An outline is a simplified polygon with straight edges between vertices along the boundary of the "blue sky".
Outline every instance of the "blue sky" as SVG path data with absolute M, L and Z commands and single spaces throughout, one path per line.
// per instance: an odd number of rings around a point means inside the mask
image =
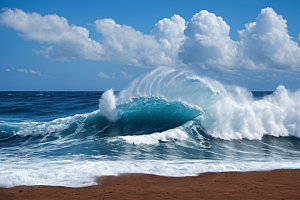
M 135 0 L 121 1 L 97 1 L 45 0 L 41 1 L 33 0 L 24 1 L 20 0 L 1 0 L 0 5 L 1 9 L 0 26 L 0 90 L 105 90 L 112 88 L 119 90 L 127 86 L 134 78 L 155 68 L 161 66 L 189 68 L 201 75 L 211 77 L 227 84 L 233 84 L 242 86 L 252 90 L 273 90 L 281 83 L 291 90 L 300 89 L 300 52 L 299 47 L 300 33 L 299 18 L 300 2 L 296 0 L 284 1 L 261 0 L 241 1 L 233 0 L 221 1 L 139 1 Z M 248 29 L 244 27 L 248 23 Z

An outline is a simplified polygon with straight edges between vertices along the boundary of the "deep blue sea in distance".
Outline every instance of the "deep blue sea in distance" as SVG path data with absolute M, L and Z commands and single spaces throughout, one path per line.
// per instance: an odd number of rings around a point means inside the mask
M 136 80 L 126 89 L 119 92 L 111 90 L 104 92 L 60 92 L 42 91 L 36 92 L 8 91 L 0 92 L 0 187 L 7 187 L 22 185 L 59 185 L 77 187 L 95 184 L 95 176 L 114 175 L 124 173 L 148 173 L 169 176 L 190 176 L 205 172 L 266 170 L 288 168 L 300 168 L 300 142 L 299 135 L 300 107 L 298 102 L 299 92 L 290 92 L 281 85 L 273 92 L 250 92 L 238 87 L 228 87 L 214 81 L 174 70 L 157 69 L 157 73 L 165 74 L 158 79 L 155 73 Z

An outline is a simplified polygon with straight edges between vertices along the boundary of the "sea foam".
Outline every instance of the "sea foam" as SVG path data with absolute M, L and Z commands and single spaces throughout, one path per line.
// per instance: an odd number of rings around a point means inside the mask
M 0 187 L 11 187 L 19 185 L 50 185 L 57 186 L 80 187 L 88 186 L 97 184 L 95 180 L 97 176 L 117 175 L 127 173 L 138 173 L 153 174 L 165 176 L 173 176 L 177 177 L 184 176 L 195 176 L 200 173 L 209 172 L 236 171 L 270 170 L 281 168 L 287 168 L 291 169 L 300 168 L 300 161 L 279 161 L 273 160 L 255 161 L 239 160 L 228 162 L 229 161 L 213 160 L 131 160 L 109 161 L 87 160 L 65 159 L 49 161 L 50 160 L 39 158 L 41 159 L 16 160 L 5 165 L 0 165 Z
M 119 136 L 115 138 L 112 138 L 110 141 L 122 140 L 126 142 L 126 143 L 138 145 L 150 145 L 164 143 L 180 140 L 181 141 L 185 140 L 189 137 L 187 133 L 185 132 L 183 128 L 179 127 L 179 128 L 172 129 L 164 131 L 165 132 L 160 132 L 144 135 L 137 135 L 123 136 Z

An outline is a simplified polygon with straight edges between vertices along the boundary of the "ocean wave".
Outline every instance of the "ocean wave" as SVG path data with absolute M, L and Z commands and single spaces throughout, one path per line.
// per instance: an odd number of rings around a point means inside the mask
M 199 119 L 201 125 L 204 129 L 205 133 L 214 137 L 228 140 L 235 139 L 240 139 L 261 140 L 264 135 L 269 135 L 277 137 L 282 136 L 291 136 L 300 137 L 300 102 L 297 100 L 300 99 L 300 91 L 293 92 L 289 91 L 283 86 L 278 86 L 274 93 L 266 96 L 261 99 L 254 99 L 252 93 L 243 88 L 235 86 L 226 86 L 217 81 L 206 78 L 200 77 L 188 71 L 162 67 L 154 70 L 148 74 L 138 78 L 126 89 L 121 91 L 116 100 L 117 105 L 125 104 L 137 98 L 161 98 L 169 102 L 180 102 L 191 107 L 196 108 L 201 116 Z M 150 109 L 154 105 L 149 105 Z
M 83 132 L 87 134 L 95 134 L 100 137 L 107 137 L 144 135 L 164 132 L 171 135 L 177 128 L 189 121 L 197 122 L 201 128 L 200 134 L 205 134 L 213 137 L 227 140 L 240 139 L 261 140 L 266 134 L 277 137 L 288 136 L 300 137 L 300 91 L 292 92 L 287 90 L 284 86 L 280 86 L 271 94 L 258 99 L 253 97 L 252 93 L 241 87 L 224 85 L 214 80 L 197 76 L 191 72 L 183 70 L 162 67 L 154 70 L 149 73 L 134 80 L 128 88 L 115 95 L 112 89 L 105 92 L 99 101 L 99 109 L 93 112 L 61 118 L 46 122 L 0 122 L 1 137 L 6 137 L 10 133 L 16 136 L 31 136 L 42 135 L 44 139 L 50 136 L 54 136 L 58 138 Z M 192 134 L 187 132 L 188 136 Z
M 161 132 L 171 130 L 182 125 L 200 115 L 201 111 L 178 102 L 169 102 L 160 98 L 136 98 L 129 102 L 119 105 L 110 104 L 109 100 L 114 99 L 112 90 L 107 93 L 104 93 L 100 101 L 99 110 L 94 111 L 94 112 L 65 117 L 46 122 L 22 121 L 24 122 L 12 122 L 0 121 L 0 130 L 2 133 L 0 139 L 4 137 L 10 136 L 37 138 L 40 140 L 45 141 L 49 139 L 53 140 L 53 137 L 60 139 L 71 135 L 75 136 L 79 133 L 85 136 L 97 135 L 97 137 L 109 137 L 133 135 L 139 135 L 152 134 L 156 132 Z M 107 104 L 112 105 L 106 107 Z

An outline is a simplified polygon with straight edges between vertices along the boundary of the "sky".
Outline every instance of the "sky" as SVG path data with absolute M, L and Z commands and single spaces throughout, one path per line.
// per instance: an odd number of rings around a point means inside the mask
M 208 1 L 194 0 L 179 1 L 175 0 L 156 1 L 120 0 L 42 0 L 0 0 L 0 90 L 5 91 L 21 90 L 38 91 L 101 91 L 109 89 L 120 90 L 127 86 L 136 78 L 158 67 L 171 67 L 191 70 L 201 76 L 207 76 L 225 84 L 241 86 L 253 91 L 275 90 L 278 85 L 282 85 L 291 90 L 300 90 L 300 28 L 299 24 L 300 14 L 300 0 L 285 0 L 212 0 Z

